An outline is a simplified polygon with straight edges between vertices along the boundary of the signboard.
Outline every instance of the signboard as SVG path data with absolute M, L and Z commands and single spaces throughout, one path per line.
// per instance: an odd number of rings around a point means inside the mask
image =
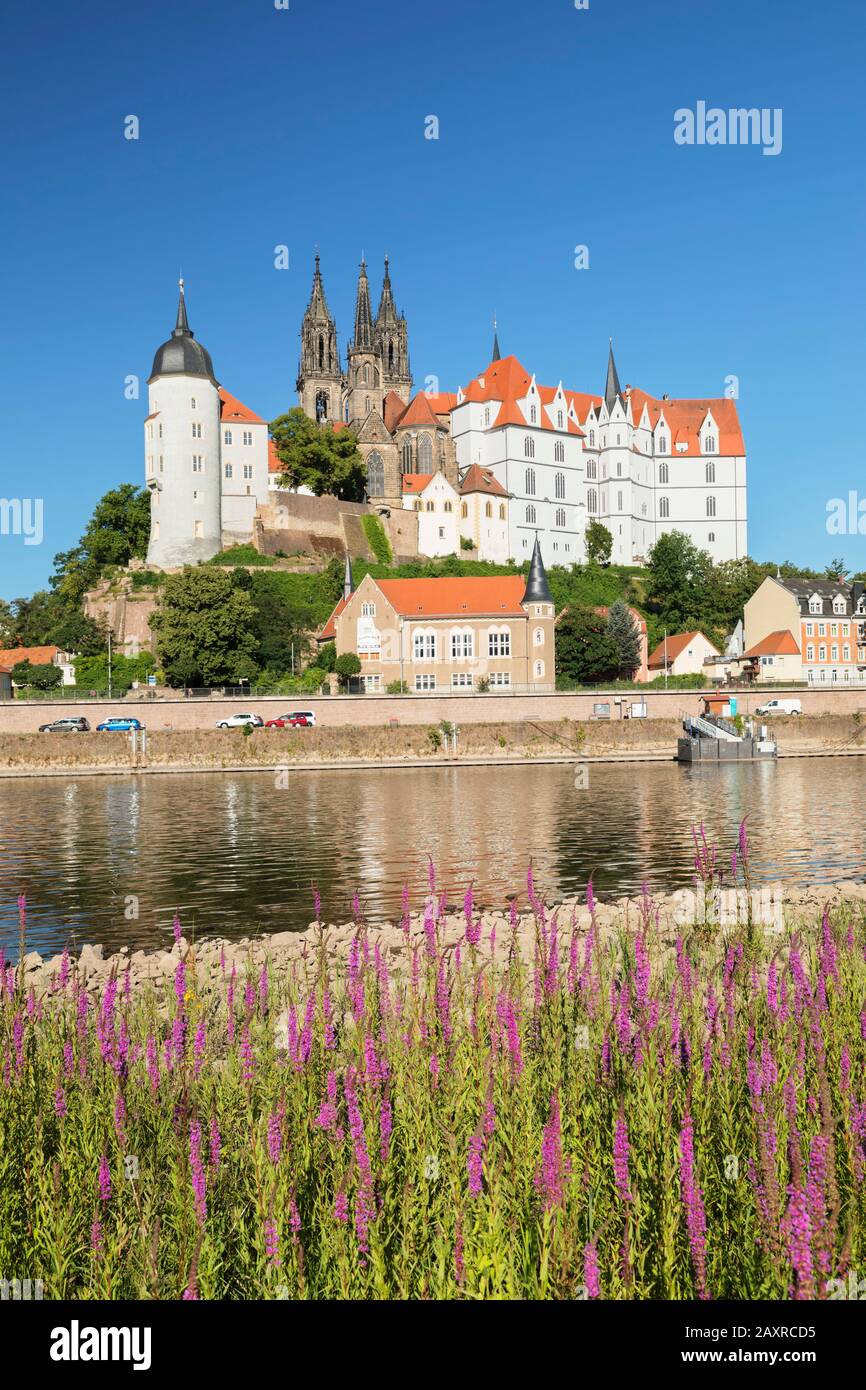
M 645 702 L 632 702 L 630 710 L 630 718 L 647 718 L 647 706 Z
M 381 640 L 380 635 L 372 619 L 368 617 L 360 617 L 357 624 L 357 653 L 380 654 Z
M 147 679 L 147 686 L 156 686 L 157 682 L 157 678 L 155 674 L 148 674 Z

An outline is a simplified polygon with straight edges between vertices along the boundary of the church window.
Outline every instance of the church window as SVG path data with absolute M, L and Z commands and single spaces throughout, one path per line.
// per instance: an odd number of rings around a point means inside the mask
M 489 427 L 490 423 L 490 410 L 489 406 L 485 407 L 484 418 L 484 423 L 485 427 Z
M 468 518 L 468 506 L 466 502 L 461 503 L 461 518 Z
M 715 542 L 715 533 L 711 531 L 708 534 L 708 541 L 711 543 Z
M 597 461 L 594 459 L 587 459 L 587 478 L 591 478 L 593 479 L 597 478 Z
M 555 495 L 557 499 L 564 499 L 566 494 L 566 483 L 565 474 L 561 472 L 557 472 L 555 476 Z
M 556 521 L 555 523 L 557 527 L 565 527 L 566 523 L 566 514 L 565 509 L 559 507 L 556 511 Z
M 485 505 L 485 518 L 492 518 L 492 504 L 488 501 Z
M 329 394 L 326 390 L 321 390 L 316 393 L 315 408 L 317 422 L 330 418 L 329 398 Z
M 373 382 L 374 386 L 378 388 L 380 385 L 380 375 L 378 369 L 373 369 Z
M 526 458 L 534 458 L 535 454 L 534 440 L 530 436 L 526 436 L 524 442 L 524 453 Z
M 525 471 L 525 491 L 528 496 L 534 496 L 536 489 L 536 479 L 535 470 L 528 467 Z
M 449 513 L 453 511 L 452 503 L 449 501 L 444 502 L 444 512 Z
M 706 513 L 708 517 L 715 517 L 716 513 L 716 500 L 714 496 L 709 496 L 706 501 Z
M 382 457 L 376 450 L 367 455 L 367 495 L 378 497 L 384 495 L 384 465 Z
M 530 422 L 534 425 L 537 421 L 537 409 L 535 405 L 530 406 Z
M 557 420 L 558 428 L 563 429 L 563 413 L 561 410 L 557 412 Z
M 705 466 L 705 479 L 707 483 L 715 483 L 715 463 L 712 461 L 708 461 Z
M 415 503 L 415 510 L 418 512 L 422 511 L 422 503 L 419 498 Z
M 544 674 L 544 662 L 539 660 L 534 663 L 534 674 L 536 678 L 543 678 Z
M 435 504 L 433 500 L 428 500 L 426 504 L 426 508 L 427 512 L 435 512 Z
M 506 517 L 505 505 L 500 503 L 499 510 L 499 519 L 504 521 Z
M 716 450 L 716 446 L 715 437 L 711 435 L 706 435 L 705 452 L 710 453 L 714 453 Z
M 565 458 L 564 445 L 563 441 L 556 441 L 554 447 L 554 455 L 555 461 L 563 462 Z
M 393 374 L 395 358 L 393 341 L 389 339 L 388 352 L 388 368 L 389 374 Z
M 525 515 L 527 524 L 534 524 L 536 520 L 536 509 L 534 505 L 531 504 L 526 506 L 526 511 Z
M 231 479 L 233 475 L 233 467 L 231 463 L 226 463 L 224 469 L 224 474 L 227 479 Z
M 365 399 L 365 415 L 368 415 L 370 412 L 370 399 L 368 395 Z
M 659 435 L 658 447 L 659 453 L 663 454 L 667 452 L 667 438 L 663 435 Z
M 591 488 L 588 490 L 587 501 L 588 512 L 591 514 L 597 513 L 598 509 L 598 495 L 595 488 Z
M 199 474 L 203 473 L 203 455 L 192 455 L 192 471 Z
M 404 474 L 413 472 L 412 449 L 411 439 L 407 437 L 404 442 L 402 448 L 402 470 Z
M 594 449 L 595 445 L 595 431 L 590 429 L 589 434 L 589 447 Z
M 667 463 L 664 462 L 659 465 L 659 482 L 666 485 L 669 481 L 669 467 Z
M 418 442 L 419 472 L 424 473 L 432 472 L 432 443 L 429 434 L 421 434 Z
M 659 516 L 664 519 L 669 518 L 670 513 L 669 508 L 669 499 L 666 497 L 662 497 L 659 502 Z
M 324 339 L 321 334 L 318 339 L 318 366 L 321 371 L 324 367 Z
M 200 438 L 202 433 L 201 423 L 193 422 L 192 427 L 192 437 L 196 438 Z

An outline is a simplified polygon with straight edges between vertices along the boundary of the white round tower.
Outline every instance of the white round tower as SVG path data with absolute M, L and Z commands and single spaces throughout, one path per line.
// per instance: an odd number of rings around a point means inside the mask
M 151 528 L 147 562 L 163 569 L 178 567 L 211 558 L 221 547 L 220 397 L 209 352 L 195 340 L 188 323 L 182 279 L 176 326 L 169 340 L 157 350 L 148 382 L 149 412 L 145 425 L 145 454 L 146 484 L 151 492 Z

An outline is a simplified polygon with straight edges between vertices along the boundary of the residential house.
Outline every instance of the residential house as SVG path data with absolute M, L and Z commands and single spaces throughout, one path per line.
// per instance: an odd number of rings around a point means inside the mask
M 711 657 L 718 657 L 720 654 L 716 646 L 699 630 L 680 634 L 668 634 L 649 657 L 648 665 L 651 678 L 659 674 L 674 676 L 693 674 L 703 674 L 704 662 Z

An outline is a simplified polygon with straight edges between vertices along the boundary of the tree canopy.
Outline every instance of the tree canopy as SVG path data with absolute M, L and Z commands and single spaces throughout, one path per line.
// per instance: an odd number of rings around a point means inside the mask
M 277 455 L 283 465 L 280 484 L 288 488 L 309 487 L 316 496 L 328 493 L 343 500 L 362 501 L 365 493 L 366 473 L 363 459 L 357 447 L 357 436 L 346 427 L 335 431 L 330 424 L 321 425 L 307 416 L 302 409 L 296 407 L 271 422 L 270 429 Z
M 255 655 L 258 643 L 255 630 L 256 610 L 250 592 L 234 580 L 234 574 L 212 566 L 186 567 L 165 581 L 161 609 L 150 619 L 157 638 L 159 660 L 169 685 L 220 685 L 254 679 L 260 669 Z
M 586 557 L 589 562 L 604 565 L 608 564 L 611 557 L 613 542 L 613 536 L 609 529 L 596 519 L 591 519 L 587 526 L 585 535 Z
M 621 654 L 617 643 L 608 631 L 608 619 L 590 609 L 571 606 L 561 616 L 557 624 L 555 642 L 557 675 L 566 681 L 578 684 L 597 684 L 616 679 L 620 674 Z

